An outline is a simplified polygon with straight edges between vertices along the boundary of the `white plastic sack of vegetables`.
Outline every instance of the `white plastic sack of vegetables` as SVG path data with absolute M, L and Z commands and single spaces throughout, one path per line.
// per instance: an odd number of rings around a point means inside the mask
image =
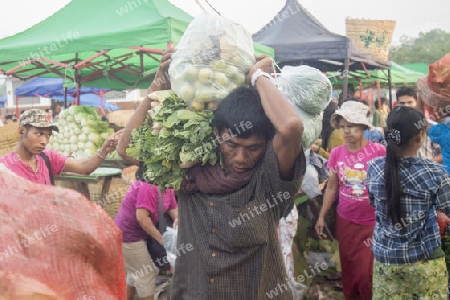
M 57 124 L 60 132 L 54 132 L 47 147 L 50 149 L 59 152 L 64 155 L 67 156 L 71 154 L 78 158 L 85 158 L 94 155 L 108 137 L 114 133 L 114 130 L 110 128 L 108 123 L 103 121 L 94 107 L 84 106 L 72 106 L 67 109 L 61 111 Z
M 304 125 L 304 129 L 302 139 L 302 145 L 304 150 L 308 149 L 319 137 L 322 129 L 322 125 L 323 113 L 315 114 L 316 115 L 309 114 L 304 111 L 299 107 L 295 106 L 296 110 L 298 113 Z
M 304 65 L 300 66 L 286 66 L 282 68 L 280 73 L 277 78 L 277 83 L 279 88 L 290 100 L 294 104 L 309 114 L 316 115 L 322 112 L 327 106 L 331 100 L 332 88 L 331 82 L 329 80 L 320 70 Z
M 190 23 L 177 47 L 177 51 L 172 57 L 172 61 L 169 70 L 172 90 L 192 108 L 199 111 L 204 109 L 215 110 L 217 103 L 228 95 L 235 88 L 244 84 L 246 75 L 255 62 L 252 37 L 245 28 L 218 15 L 203 13 L 196 18 Z

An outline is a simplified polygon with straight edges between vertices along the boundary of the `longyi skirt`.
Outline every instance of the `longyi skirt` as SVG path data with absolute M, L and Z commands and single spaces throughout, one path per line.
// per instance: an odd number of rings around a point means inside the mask
M 383 300 L 387 299 L 391 300 L 417 300 L 421 299 L 448 300 L 448 276 L 444 257 L 436 259 L 421 261 L 415 263 L 403 265 L 386 265 L 375 261 L 373 272 L 373 300 Z

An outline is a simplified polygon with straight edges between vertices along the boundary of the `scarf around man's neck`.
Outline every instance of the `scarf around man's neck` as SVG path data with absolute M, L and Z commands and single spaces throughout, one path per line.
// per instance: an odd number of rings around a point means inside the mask
M 246 185 L 251 179 L 256 169 L 256 167 L 248 171 L 241 173 L 237 173 L 233 172 L 229 174 L 225 174 L 225 172 L 221 167 L 219 163 L 218 163 L 213 166 L 209 164 L 204 166 L 196 165 L 189 170 L 187 179 L 183 179 L 181 186 L 181 192 L 188 194 L 199 192 L 207 194 L 223 194 L 235 191 Z

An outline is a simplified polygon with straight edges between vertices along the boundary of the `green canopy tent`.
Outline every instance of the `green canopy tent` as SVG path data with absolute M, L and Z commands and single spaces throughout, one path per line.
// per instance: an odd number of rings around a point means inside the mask
M 352 72 L 349 72 L 349 82 L 355 84 L 359 85 L 361 80 L 362 84 L 366 86 L 380 82 L 380 86 L 387 86 L 389 82 L 387 70 L 375 69 L 377 70 L 368 70 L 367 72 L 360 70 Z M 396 85 L 415 85 L 418 79 L 419 79 L 427 75 L 423 73 L 408 69 L 401 65 L 391 62 L 391 84 L 395 86 Z M 340 78 L 340 74 L 335 72 L 330 72 L 332 73 L 327 73 L 333 85 L 339 86 L 343 84 L 343 80 Z
M 185 30 L 193 17 L 166 0 L 129 1 L 125 0 L 73 0 L 60 10 L 43 21 L 24 31 L 13 36 L 0 40 L 0 73 L 20 78 L 45 77 L 59 77 L 66 78 L 78 85 L 114 89 L 147 88 L 153 79 L 163 50 L 179 42 Z M 268 47 L 255 44 L 255 53 L 260 54 L 268 54 L 274 58 L 274 50 Z
M 429 70 L 429 64 L 425 63 L 410 63 L 408 64 L 403 64 L 402 66 L 410 70 L 411 70 L 422 73 L 427 74 L 428 74 Z

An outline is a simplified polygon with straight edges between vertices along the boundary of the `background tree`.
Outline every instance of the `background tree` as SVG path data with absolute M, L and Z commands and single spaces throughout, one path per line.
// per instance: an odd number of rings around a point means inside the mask
M 439 29 L 434 29 L 427 32 L 421 32 L 418 37 L 401 36 L 400 40 L 400 44 L 391 48 L 391 60 L 399 64 L 414 63 L 422 62 L 424 63 L 431 64 L 446 54 L 450 52 L 450 33 Z

